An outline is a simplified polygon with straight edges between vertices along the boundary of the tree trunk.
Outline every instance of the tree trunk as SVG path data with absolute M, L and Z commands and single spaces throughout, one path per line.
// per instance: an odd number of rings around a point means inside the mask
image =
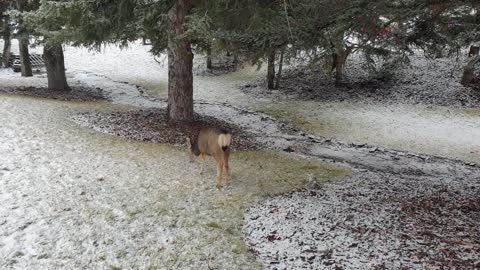
M 343 77 L 344 69 L 345 59 L 342 54 L 342 53 L 337 52 L 336 55 L 336 59 L 335 66 L 336 70 L 335 77 L 335 84 L 336 86 L 340 86 L 342 81 L 343 81 Z
M 233 55 L 233 64 L 236 65 L 238 64 L 238 54 L 235 52 Z
M 282 74 L 283 62 L 284 57 L 285 49 L 282 49 L 281 51 L 279 63 L 278 70 L 276 77 L 275 89 L 278 89 L 280 86 L 280 82 Z
M 29 34 L 22 28 L 20 28 L 17 35 L 18 36 L 19 46 L 21 65 L 21 72 L 22 76 L 26 77 L 33 76 L 31 64 L 29 54 Z M 17 0 L 16 3 L 17 7 L 20 12 L 23 12 L 27 3 L 27 0 Z M 21 25 L 21 20 L 20 23 Z
M 191 48 L 190 40 L 184 36 L 185 32 L 184 25 L 186 15 L 193 6 L 192 0 L 176 0 L 175 3 L 168 13 L 169 25 L 168 50 L 168 62 L 169 66 L 168 77 L 168 105 L 167 109 L 169 119 L 175 121 L 189 121 L 193 120 L 193 76 L 192 72 L 193 60 L 193 54 Z
M 347 47 L 346 49 L 342 47 L 343 48 L 339 48 L 335 54 L 335 62 L 334 64 L 336 72 L 335 75 L 335 84 L 336 86 L 340 86 L 342 82 L 344 77 L 344 73 L 345 65 L 347 59 L 353 48 L 351 47 Z
M 268 58 L 267 77 L 267 85 L 268 89 L 274 89 L 275 71 L 275 51 L 273 48 L 268 54 Z
M 9 61 L 11 52 L 11 31 L 9 23 L 9 19 L 6 15 L 4 21 L 4 29 L 3 33 L 4 45 L 2 57 L 2 63 L 5 68 L 9 67 L 10 65 Z
M 21 75 L 24 77 L 28 77 L 33 76 L 32 68 L 29 55 L 29 43 L 28 38 L 24 38 L 22 36 L 19 40 L 20 59 L 21 63 Z
M 477 62 L 480 61 L 480 55 L 477 55 L 468 62 L 464 69 L 464 71 L 461 82 L 462 85 L 467 86 L 471 85 L 474 81 L 475 77 L 474 71 L 474 67 Z
M 206 62 L 207 69 L 211 70 L 212 68 L 211 50 L 211 45 L 209 44 L 208 43 L 206 51 L 207 55 Z
M 61 45 L 45 45 L 43 53 L 44 55 L 45 63 L 47 71 L 48 85 L 48 89 L 52 91 L 69 91 L 70 87 L 68 86 L 65 73 L 64 58 L 63 49 Z

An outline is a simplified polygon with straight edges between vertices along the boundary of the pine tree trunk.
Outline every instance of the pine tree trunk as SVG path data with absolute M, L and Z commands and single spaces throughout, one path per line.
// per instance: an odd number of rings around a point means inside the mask
M 275 71 L 275 51 L 273 48 L 268 54 L 268 58 L 267 77 L 267 85 L 268 89 L 274 89 Z
M 5 16 L 4 23 L 4 29 L 3 33 L 4 45 L 2 57 L 2 61 L 3 67 L 5 67 L 6 68 L 10 66 L 9 62 L 11 51 L 11 31 L 9 23 L 9 20 L 7 16 Z
M 18 34 L 19 46 L 21 65 L 21 72 L 22 76 L 26 77 L 33 76 L 32 69 L 30 61 L 29 52 L 29 37 L 28 33 L 26 33 L 25 29 L 19 29 Z M 19 11 L 23 12 L 27 3 L 27 0 L 17 0 L 16 3 L 17 7 Z
M 285 49 L 282 49 L 281 51 L 279 63 L 278 70 L 276 77 L 275 89 L 278 89 L 280 86 L 280 82 L 282 74 L 283 63 L 284 57 Z
M 477 55 L 468 62 L 464 69 L 464 72 L 461 80 L 461 84 L 465 86 L 467 86 L 471 85 L 474 81 L 475 78 L 474 69 L 475 64 L 480 61 L 480 55 Z
M 238 64 L 238 55 L 239 54 L 235 53 L 233 55 L 233 64 L 236 65 Z
M 189 39 L 184 36 L 185 29 L 184 28 L 185 18 L 188 12 L 193 6 L 192 0 L 176 0 L 174 6 L 168 11 L 169 25 L 168 52 L 168 62 L 169 66 L 168 77 L 168 115 L 170 120 L 177 121 L 189 121 L 193 120 L 193 76 L 192 72 L 193 60 L 193 55 Z
M 346 49 L 342 47 L 338 49 L 335 55 L 335 71 L 336 69 L 335 78 L 335 84 L 336 86 L 340 86 L 344 78 L 344 74 L 345 64 L 347 59 L 353 48 L 351 47 L 347 47 Z
M 22 38 L 19 38 L 20 62 L 21 60 L 21 75 L 24 77 L 28 77 L 33 76 L 32 68 L 30 60 L 29 47 L 29 43 L 28 38 Z
M 61 45 L 45 45 L 43 52 L 47 71 L 48 85 L 48 89 L 52 91 L 69 91 L 70 89 L 67 83 L 65 71 L 63 49 Z
M 207 69 L 211 70 L 212 68 L 211 50 L 211 45 L 209 44 L 207 45 L 206 54 L 207 52 L 206 65 Z

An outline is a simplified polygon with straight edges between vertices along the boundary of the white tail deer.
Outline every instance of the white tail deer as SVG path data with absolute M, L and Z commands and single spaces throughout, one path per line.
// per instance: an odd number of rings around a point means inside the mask
M 200 156 L 203 160 L 200 174 L 203 174 L 203 172 L 205 161 L 205 155 L 212 156 L 216 162 L 216 185 L 219 189 L 221 185 L 222 171 L 225 170 L 224 178 L 225 182 L 225 186 L 228 186 L 229 176 L 229 167 L 228 160 L 230 152 L 231 134 L 225 131 L 215 128 L 204 128 L 199 131 L 197 138 L 191 139 L 187 137 L 187 143 L 190 153 L 190 160 L 192 163 L 194 156 Z

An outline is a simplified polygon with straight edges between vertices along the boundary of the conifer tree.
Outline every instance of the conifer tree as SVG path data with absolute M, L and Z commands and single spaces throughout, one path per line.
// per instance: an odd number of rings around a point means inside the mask
M 21 66 L 21 72 L 22 76 L 27 77 L 33 76 L 32 66 L 31 66 L 29 50 L 29 44 L 30 34 L 28 30 L 24 23 L 22 14 L 21 16 L 17 16 L 18 21 L 17 30 L 17 38 L 19 42 L 19 46 Z M 18 11 L 21 14 L 29 10 L 29 4 L 28 0 L 16 0 L 16 7 Z
M 8 14 L 7 13 L 9 9 L 11 6 L 11 2 L 8 0 L 0 0 L 0 27 L 4 43 L 3 51 L 0 66 L 7 67 L 9 67 L 9 62 L 11 50 L 11 33 L 10 18 Z

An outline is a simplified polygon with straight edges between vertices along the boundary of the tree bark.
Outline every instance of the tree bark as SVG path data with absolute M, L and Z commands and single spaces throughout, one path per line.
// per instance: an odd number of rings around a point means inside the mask
M 29 34 L 22 28 L 20 28 L 18 34 L 19 46 L 21 65 L 21 72 L 22 76 L 26 77 L 33 76 L 31 64 L 29 54 Z M 23 12 L 27 3 L 27 0 L 17 0 L 16 3 L 17 7 L 20 12 Z M 21 26 L 21 21 L 20 24 Z
M 21 75 L 24 77 L 28 77 L 33 76 L 32 68 L 30 60 L 29 47 L 29 43 L 28 38 L 21 37 L 19 40 L 20 62 L 21 60 Z
M 336 73 L 335 74 L 335 84 L 336 86 L 340 86 L 342 82 L 344 77 L 344 73 L 345 65 L 347 59 L 353 48 L 351 47 L 347 47 L 346 49 L 342 47 L 337 50 L 335 54 L 335 62 L 334 64 Z
M 2 57 L 2 63 L 5 68 L 9 67 L 10 65 L 9 61 L 11 52 L 11 31 L 9 23 L 9 18 L 5 15 L 4 22 L 4 28 L 3 33 L 4 45 Z
M 279 63 L 278 67 L 278 71 L 276 77 L 275 89 L 278 89 L 280 86 L 280 82 L 282 74 L 283 63 L 285 50 L 286 49 L 282 49 L 281 51 Z
M 206 60 L 206 65 L 207 69 L 211 70 L 213 66 L 212 65 L 211 50 L 211 46 L 212 45 L 208 44 L 206 50 L 207 57 Z
M 274 89 L 275 87 L 274 83 L 275 77 L 275 50 L 273 49 L 271 49 L 268 54 L 268 58 L 267 75 L 267 85 L 268 89 Z
M 238 54 L 235 52 L 233 55 L 233 64 L 236 65 L 238 64 Z
M 467 86 L 471 85 L 474 81 L 475 78 L 474 69 L 475 64 L 480 61 L 480 55 L 477 55 L 468 62 L 464 69 L 464 72 L 461 80 L 461 84 L 465 86 Z
M 168 62 L 169 66 L 168 77 L 168 105 L 167 109 L 169 119 L 175 121 L 189 121 L 193 120 L 193 76 L 192 72 L 193 60 L 193 54 L 191 48 L 190 40 L 185 35 L 184 23 L 186 15 L 193 6 L 193 0 L 176 0 L 174 4 L 168 13 L 169 25 L 168 50 Z
M 49 45 L 45 44 L 43 52 L 47 71 L 48 85 L 48 89 L 52 91 L 70 91 L 66 78 L 64 62 L 64 58 L 63 49 L 61 45 Z

